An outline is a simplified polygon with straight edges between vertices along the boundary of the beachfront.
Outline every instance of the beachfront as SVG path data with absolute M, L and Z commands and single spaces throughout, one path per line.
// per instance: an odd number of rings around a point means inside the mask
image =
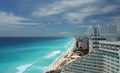
M 70 46 L 66 52 L 65 52 L 58 58 L 53 62 L 47 70 L 48 71 L 52 70 L 56 70 L 59 69 L 61 64 L 66 61 L 68 57 L 70 57 L 73 52 L 73 50 L 75 47 L 75 40 L 71 46 Z
M 85 49 L 80 50 L 82 49 L 81 48 L 77 49 L 76 48 L 76 43 L 78 40 L 79 39 L 74 39 L 74 40 L 73 44 L 69 47 L 67 51 L 65 52 L 51 64 L 49 68 L 47 69 L 46 73 L 60 73 L 61 69 L 65 67 L 67 65 L 79 59 L 80 59 L 83 54 L 80 53 L 84 53 L 80 51 L 85 50 Z

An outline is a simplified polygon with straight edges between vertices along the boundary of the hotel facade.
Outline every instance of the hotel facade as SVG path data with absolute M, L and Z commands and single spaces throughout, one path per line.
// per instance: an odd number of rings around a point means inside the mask
M 98 49 L 94 49 L 94 51 L 89 52 L 89 54 L 82 57 L 78 60 L 68 65 L 63 69 L 64 73 L 120 73 L 120 41 L 116 42 L 118 41 L 114 42 L 110 41 L 99 41 L 99 47 Z
M 79 60 L 75 61 L 70 64 L 66 66 L 62 69 L 62 73 L 120 73 L 120 41 L 107 40 L 108 38 L 107 39 L 99 36 L 99 28 L 100 27 L 97 26 L 93 27 L 93 36 L 90 36 L 89 43 L 89 53 L 86 55 L 82 56 Z

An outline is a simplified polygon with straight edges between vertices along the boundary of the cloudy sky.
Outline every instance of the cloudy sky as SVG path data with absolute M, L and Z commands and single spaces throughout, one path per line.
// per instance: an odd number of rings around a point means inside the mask
M 89 26 L 100 25 L 100 26 L 109 25 L 107 24 L 118 26 L 117 30 L 120 30 L 120 0 L 0 0 L 0 36 L 66 36 L 85 35 L 87 27 Z

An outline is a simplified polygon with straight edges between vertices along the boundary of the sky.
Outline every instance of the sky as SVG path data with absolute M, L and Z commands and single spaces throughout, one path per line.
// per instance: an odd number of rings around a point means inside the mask
M 87 29 L 90 26 L 100 25 L 101 26 L 112 25 L 117 26 L 117 31 L 120 32 L 120 0 L 0 0 L 0 36 L 69 36 L 86 35 Z

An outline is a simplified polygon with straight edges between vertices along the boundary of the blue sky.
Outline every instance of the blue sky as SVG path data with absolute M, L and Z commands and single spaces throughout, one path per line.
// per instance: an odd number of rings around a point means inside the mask
M 112 25 L 117 26 L 117 30 L 119 33 L 120 29 L 120 0 L 18 0 L 0 0 L 0 36 L 68 36 L 85 35 L 87 31 L 88 30 L 86 30 L 88 26 L 100 25 L 101 26 L 108 25 Z

